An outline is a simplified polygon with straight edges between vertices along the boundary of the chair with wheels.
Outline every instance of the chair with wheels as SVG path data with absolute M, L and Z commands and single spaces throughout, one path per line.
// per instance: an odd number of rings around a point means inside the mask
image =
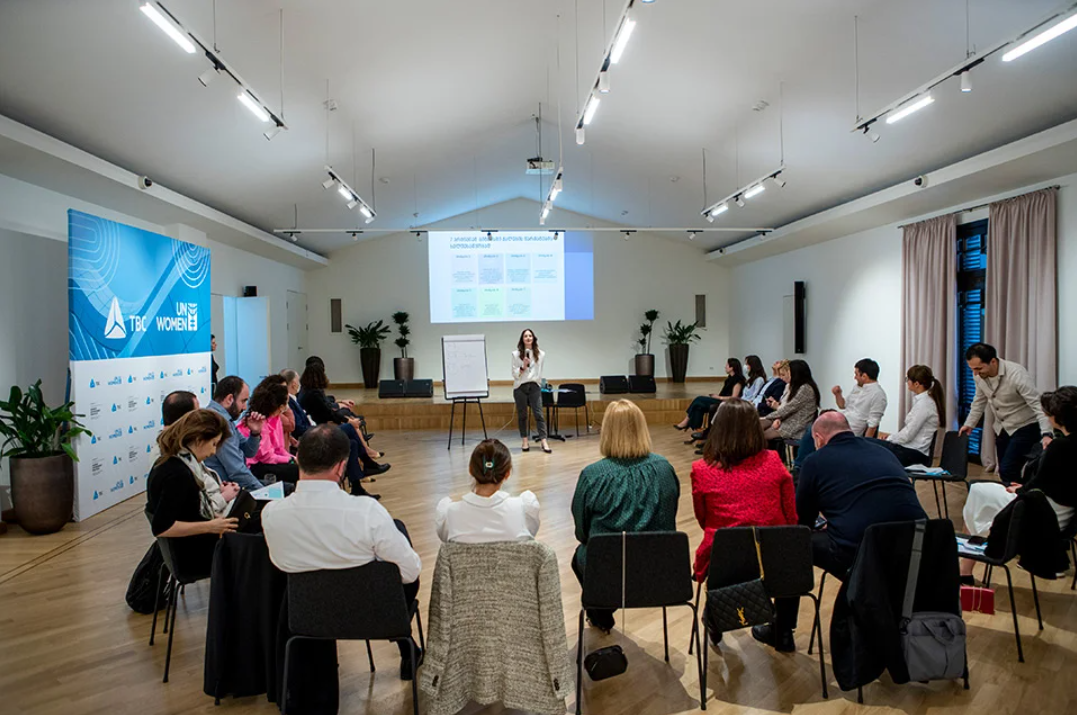
M 286 641 L 280 703 L 282 715 L 287 709 L 292 645 L 299 640 L 366 640 L 370 670 L 374 673 L 375 667 L 370 640 L 407 641 L 410 647 L 413 707 L 414 715 L 418 715 L 417 672 L 418 658 L 411 635 L 411 621 L 416 619 L 421 647 L 426 647 L 418 601 L 407 604 L 398 566 L 389 562 L 375 561 L 360 567 L 341 570 L 323 570 L 287 575 L 288 623 L 292 636 Z
M 689 608 L 693 616 L 693 635 L 696 640 L 696 659 L 700 682 L 700 708 L 705 709 L 703 663 L 700 653 L 697 610 L 692 601 L 692 573 L 688 535 L 682 532 L 649 532 L 623 533 L 617 534 L 602 534 L 591 537 L 588 542 L 578 627 L 576 662 L 576 714 L 580 715 L 582 707 L 582 673 L 584 653 L 585 613 L 587 609 L 619 609 L 662 608 L 665 662 L 669 662 L 667 608 L 681 606 Z
M 166 605 L 162 633 L 167 632 L 169 636 L 167 646 L 163 682 L 168 683 L 178 601 L 186 585 L 210 578 L 211 561 L 204 564 L 192 564 L 180 557 L 175 546 L 176 538 L 164 537 L 157 537 L 157 543 L 162 555 L 163 563 L 158 572 L 158 586 L 155 598 L 154 613 L 149 644 L 153 646 L 156 629 L 162 581 L 166 568 L 169 574 L 165 583 Z M 194 536 L 184 539 L 198 539 L 203 537 Z
M 713 550 L 720 558 L 711 558 L 707 581 L 707 590 L 749 581 L 759 578 L 759 566 L 753 532 L 759 537 L 759 548 L 764 570 L 764 585 L 770 598 L 797 597 L 805 596 L 813 600 L 814 612 L 812 638 L 818 637 L 821 687 L 824 698 L 828 698 L 826 668 L 823 656 L 823 638 L 820 623 L 820 602 L 813 592 L 814 578 L 810 529 L 805 526 L 772 526 L 768 527 L 739 527 L 719 529 L 714 532 Z M 704 647 L 703 658 L 703 688 L 705 694 L 708 660 L 708 652 Z M 709 639 L 710 635 L 704 618 L 704 638 L 696 641 Z

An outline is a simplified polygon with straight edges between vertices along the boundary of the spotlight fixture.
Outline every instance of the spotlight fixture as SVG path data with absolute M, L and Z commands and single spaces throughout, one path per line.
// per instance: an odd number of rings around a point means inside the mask
M 695 240 L 696 236 L 696 232 L 694 231 L 690 231 L 688 235 L 690 241 L 691 240 Z
M 578 145 L 583 145 L 585 142 L 585 131 L 583 126 L 576 126 L 575 135 L 575 140 Z
M 746 205 L 744 200 L 741 195 L 737 195 L 734 199 L 734 200 L 738 207 L 742 208 Z
M 918 111 L 932 104 L 935 99 L 929 94 L 909 102 L 898 108 L 887 116 L 885 120 L 887 124 L 893 124 Z
M 630 231 L 624 231 L 623 234 L 623 238 L 625 241 L 629 240 L 630 235 Z
M 376 215 L 374 211 L 335 171 L 331 166 L 327 165 L 324 167 L 329 177 L 321 183 L 324 189 L 329 189 L 335 185 L 340 196 L 346 200 L 347 208 L 350 210 L 358 207 L 359 211 L 365 218 L 365 223 L 369 224 L 375 219 Z
M 271 140 L 278 135 L 283 128 L 280 124 L 274 124 L 274 126 L 262 133 L 267 140 Z
M 217 67 L 212 67 L 199 75 L 198 80 L 204 87 L 208 87 L 211 82 L 219 75 L 219 71 Z
M 1021 42 L 1004 54 L 1002 58 L 1003 62 L 1010 62 L 1069 31 L 1077 27 L 1077 7 L 1071 7 L 1069 11 L 1056 16 L 1026 33 L 1018 41 L 1031 34 L 1044 25 L 1058 19 L 1059 21 L 1052 24 L 1046 29 Z
M 771 177 L 771 181 L 780 188 L 784 188 L 787 182 L 779 177 L 781 175 L 776 175 Z
M 354 232 L 350 232 L 350 237 L 351 235 L 353 241 L 358 242 L 359 238 L 360 231 L 352 231 Z
M 869 125 L 863 127 L 863 134 L 869 138 L 872 143 L 876 143 L 880 140 L 880 135 L 871 129 Z
M 764 192 L 765 191 L 765 187 L 761 182 L 749 188 L 743 195 L 745 199 L 750 199 Z
M 779 177 L 786 170 L 783 163 L 779 168 L 766 174 L 759 178 L 746 184 L 722 199 L 705 208 L 701 213 L 710 223 L 719 215 L 729 210 L 731 202 L 742 208 L 746 205 L 744 199 L 750 199 L 765 191 L 765 181 L 772 181 L 783 189 L 787 182 Z
M 597 89 L 601 93 L 605 94 L 610 92 L 610 81 L 608 68 L 599 72 Z
M 972 90 L 972 86 L 970 72 L 969 70 L 965 70 L 960 74 L 961 86 L 961 93 L 970 93 Z
M 189 35 L 179 22 L 162 6 L 158 3 L 146 2 L 140 6 L 140 10 L 187 53 L 194 54 L 196 49 Z

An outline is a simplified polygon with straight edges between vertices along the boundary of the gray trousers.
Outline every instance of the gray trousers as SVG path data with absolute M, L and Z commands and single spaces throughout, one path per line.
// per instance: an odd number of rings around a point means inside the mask
M 513 393 L 517 412 L 519 431 L 521 438 L 528 438 L 528 407 L 533 412 L 540 441 L 547 438 L 547 427 L 542 408 L 541 389 L 537 383 L 528 382 L 515 389 Z

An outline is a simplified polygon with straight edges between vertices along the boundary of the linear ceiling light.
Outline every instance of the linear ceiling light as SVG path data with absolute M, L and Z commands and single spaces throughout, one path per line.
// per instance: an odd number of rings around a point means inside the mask
M 243 90 L 237 96 L 240 102 L 257 117 L 260 121 L 265 122 L 271 121 L 270 115 L 265 110 L 255 99 L 248 90 Z
M 624 52 L 630 37 L 637 23 L 626 14 L 623 19 L 613 44 L 609 57 L 610 63 L 617 64 L 620 60 Z
M 338 193 L 346 200 L 348 210 L 358 207 L 360 212 L 365 218 L 365 223 L 369 224 L 375 220 L 376 213 L 351 186 L 347 184 L 331 166 L 325 165 L 325 169 L 328 175 L 328 179 L 322 182 L 323 189 L 328 189 L 336 185 Z
M 195 54 L 196 48 L 189 35 L 168 11 L 156 3 L 145 2 L 140 6 L 140 10 L 184 50 L 187 54 Z M 164 16 L 168 12 L 168 17 Z
M 777 169 L 739 188 L 732 193 L 718 201 L 711 204 L 700 213 L 711 223 L 719 215 L 729 210 L 729 204 L 734 203 L 742 209 L 745 205 L 745 199 L 750 199 L 765 191 L 764 182 L 771 180 L 780 187 L 784 187 L 786 183 L 780 176 L 785 169 L 784 164 Z
M 901 107 L 889 114 L 886 118 L 886 123 L 891 124 L 895 123 L 908 116 L 932 104 L 935 101 L 931 95 L 925 95 Z
M 1077 9 L 1071 9 L 1067 14 L 1063 13 L 1059 21 L 1028 39 L 1022 42 L 1004 54 L 1002 58 L 1003 62 L 1010 62 L 1069 31 L 1077 27 Z
M 589 98 L 586 106 L 582 121 L 583 126 L 589 125 L 593 119 L 599 105 L 600 99 L 596 94 L 592 94 Z
M 765 191 L 765 186 L 761 183 L 751 187 L 745 191 L 743 195 L 745 199 L 750 199 L 756 196 Z

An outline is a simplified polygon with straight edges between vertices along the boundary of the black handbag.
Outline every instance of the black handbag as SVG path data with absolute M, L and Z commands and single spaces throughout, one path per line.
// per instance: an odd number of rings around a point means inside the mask
M 708 590 L 704 614 L 704 619 L 707 629 L 718 633 L 769 623 L 774 619 L 774 606 L 764 587 L 764 572 L 759 541 L 754 526 L 752 530 L 759 568 L 759 578 L 750 581 Z
M 595 650 L 587 655 L 584 661 L 584 668 L 593 681 L 599 681 L 622 674 L 627 670 L 628 661 L 620 645 L 614 645 Z M 622 634 L 624 630 L 626 575 L 626 532 L 622 532 Z

